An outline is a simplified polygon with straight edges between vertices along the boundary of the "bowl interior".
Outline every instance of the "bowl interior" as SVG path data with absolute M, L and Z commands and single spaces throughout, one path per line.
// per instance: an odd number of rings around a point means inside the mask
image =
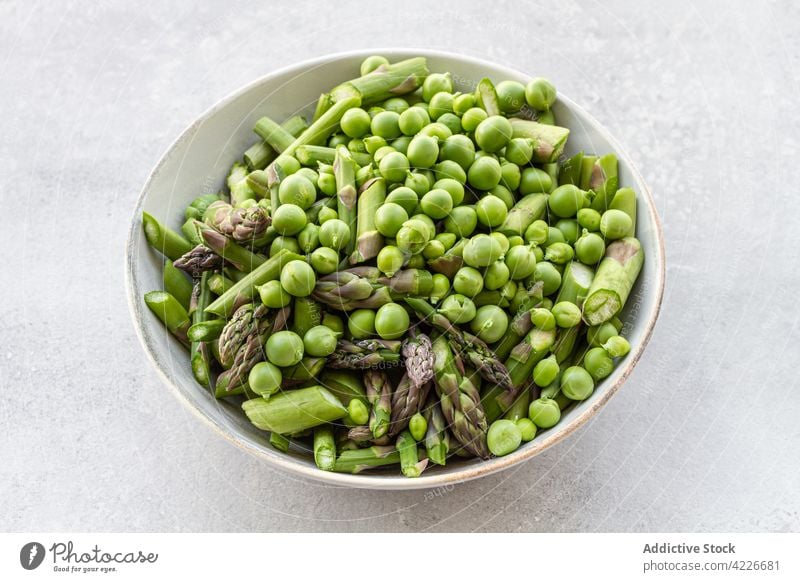
M 127 267 L 129 304 L 142 345 L 167 384 L 202 418 L 210 423 L 232 442 L 289 470 L 329 482 L 362 487 L 396 489 L 429 487 L 469 479 L 502 469 L 544 450 L 586 422 L 627 378 L 647 343 L 657 316 L 663 289 L 663 250 L 660 227 L 652 198 L 641 178 L 620 146 L 591 116 L 562 95 L 554 107 L 557 122 L 571 130 L 566 154 L 581 152 L 618 154 L 620 185 L 633 187 L 638 192 L 637 233 L 646 254 L 643 271 L 627 304 L 623 318 L 633 351 L 618 365 L 613 374 L 598 385 L 592 397 L 568 410 L 555 428 L 543 433 L 511 455 L 488 461 L 457 461 L 428 470 L 416 481 L 399 476 L 397 471 L 341 475 L 318 471 L 309 455 L 294 449 L 288 455 L 274 450 L 268 443 L 268 435 L 252 427 L 237 404 L 218 400 L 194 382 L 186 352 L 165 330 L 145 307 L 141 296 L 148 291 L 161 288 L 162 257 L 148 247 L 140 227 L 141 211 L 149 212 L 177 231 L 181 226 L 184 207 L 198 195 L 222 189 L 229 168 L 256 139 L 251 129 L 262 114 L 280 120 L 301 112 L 309 117 L 321 92 L 358 74 L 359 64 L 370 51 L 329 57 L 296 65 L 262 78 L 220 102 L 193 123 L 165 153 L 143 189 L 133 217 L 127 252 Z M 430 71 L 450 71 L 459 90 L 470 91 L 483 76 L 498 80 L 513 79 L 525 83 L 529 77 L 517 71 L 467 57 L 428 51 L 399 51 L 379 50 L 393 61 L 418 55 L 427 55 Z

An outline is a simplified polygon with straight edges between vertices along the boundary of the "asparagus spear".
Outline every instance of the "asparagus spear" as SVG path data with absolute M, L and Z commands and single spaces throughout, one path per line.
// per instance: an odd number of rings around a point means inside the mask
M 183 255 L 174 262 L 174 266 L 188 274 L 193 278 L 197 278 L 204 272 L 220 269 L 223 265 L 222 258 L 212 250 L 205 246 L 200 244 Z
M 264 169 L 277 155 L 273 148 L 263 141 L 259 141 L 248 148 L 243 155 L 243 160 L 248 170 L 251 172 Z
M 357 98 L 361 104 L 367 105 L 385 100 L 389 98 L 413 92 L 421 86 L 428 73 L 427 63 L 425 57 L 417 57 L 387 65 L 382 65 L 368 74 L 341 84 L 334 88 L 330 94 L 335 104 L 346 99 Z
M 211 358 L 208 344 L 206 342 L 206 338 L 196 339 L 192 336 L 191 329 L 198 325 L 202 325 L 212 322 L 207 322 L 208 317 L 205 310 L 211 299 L 211 293 L 208 287 L 208 281 L 210 274 L 206 272 L 201 275 L 196 284 L 199 287 L 197 295 L 197 304 L 192 316 L 192 327 L 187 330 L 187 335 L 191 342 L 191 365 L 194 377 L 203 387 L 209 387 L 211 382 Z
M 279 124 L 267 116 L 262 116 L 256 123 L 253 131 L 263 139 L 271 148 L 280 153 L 286 150 L 296 138 Z
M 336 460 L 336 447 L 334 437 L 333 428 L 329 425 L 322 425 L 314 429 L 313 446 L 314 460 L 319 469 L 331 472 L 334 468 Z
M 253 303 L 244 305 L 238 309 L 222 331 L 219 340 L 219 352 L 221 364 L 228 369 L 217 377 L 217 386 L 228 390 L 246 382 L 247 376 L 254 365 L 264 359 L 263 345 L 274 323 L 274 316 L 266 318 L 267 308 L 262 305 L 257 306 Z
M 328 146 L 305 145 L 297 148 L 294 155 L 303 166 L 315 167 L 320 163 L 329 164 L 333 164 L 336 158 L 337 148 L 327 147 Z M 359 166 L 365 166 L 371 163 L 372 159 L 370 155 L 362 152 L 349 152 L 354 162 Z
M 562 364 L 568 360 L 573 353 L 576 342 L 581 332 L 582 326 L 578 325 L 571 328 L 563 329 L 559 331 L 555 342 L 551 350 L 556 357 L 557 363 Z
M 579 152 L 565 161 L 559 170 L 557 184 L 560 185 L 570 184 L 580 186 L 582 161 L 584 156 L 583 152 Z
M 177 299 L 170 294 L 164 291 L 153 291 L 145 294 L 144 301 L 150 309 L 162 322 L 170 333 L 184 345 L 187 347 L 191 346 L 186 335 L 190 326 L 190 320 L 187 312 Z
M 204 240 L 204 244 L 218 255 L 225 261 L 231 264 L 239 270 L 249 273 L 266 262 L 266 258 L 259 254 L 254 253 L 212 228 L 196 220 L 195 225 Z
M 247 244 L 257 242 L 262 238 L 272 221 L 263 207 L 257 205 L 246 207 L 235 207 L 224 201 L 220 200 L 209 205 L 204 215 L 204 222 L 222 234 L 241 244 Z
M 248 417 L 257 428 L 284 434 L 291 434 L 338 420 L 346 416 L 347 410 L 337 398 L 329 391 L 321 386 L 313 386 L 294 390 L 284 391 L 271 396 L 267 401 L 261 397 L 243 402 L 242 407 Z
M 580 172 L 580 179 L 578 185 L 582 190 L 588 190 L 594 168 L 597 161 L 597 156 L 585 154 L 584 155 L 581 161 Z
M 587 295 L 595 274 L 593 269 L 577 261 L 573 261 L 567 265 L 562 276 L 562 280 L 561 287 L 555 301 L 556 303 L 566 301 L 573 303 L 581 307 Z
M 622 310 L 642 267 L 644 260 L 644 255 L 641 245 L 635 237 L 626 237 L 609 244 L 606 253 L 598 268 L 583 306 L 583 318 L 587 324 L 594 326 L 608 321 Z
M 255 200 L 256 194 L 251 187 L 247 179 L 248 173 L 246 165 L 236 161 L 232 166 L 227 179 L 227 183 L 230 193 L 230 201 L 233 206 L 239 206 L 247 200 Z
M 394 446 L 373 446 L 368 448 L 349 450 L 342 451 L 335 463 L 333 470 L 337 472 L 351 473 L 355 474 L 367 469 L 371 468 L 400 463 L 400 454 Z
M 367 398 L 372 407 L 369 422 L 369 426 L 374 438 L 378 439 L 387 434 L 391 418 L 391 401 L 392 387 L 388 377 L 385 372 L 377 370 L 368 370 L 364 372 L 364 382 L 366 389 Z
M 434 272 L 444 274 L 448 279 L 453 280 L 456 274 L 463 266 L 463 250 L 467 243 L 467 239 L 461 239 L 442 256 L 432 260 L 427 263 L 428 268 Z
M 255 269 L 215 300 L 205 311 L 224 317 L 229 317 L 235 309 L 252 299 L 256 293 L 256 287 L 269 281 L 278 279 L 283 266 L 293 260 L 301 260 L 301 256 L 283 248 L 259 267 Z
M 542 282 L 536 282 L 527 290 L 516 314 L 510 323 L 507 332 L 494 349 L 496 356 L 502 360 L 506 359 L 514 347 L 529 333 L 533 326 L 530 310 L 538 305 L 543 300 L 543 286 Z
M 614 195 L 610 202 L 608 208 L 613 209 L 620 210 L 626 213 L 631 219 L 631 226 L 626 236 L 635 236 L 637 204 L 635 191 L 630 188 L 620 188 Z
M 142 224 L 146 239 L 151 246 L 173 261 L 177 259 L 187 252 L 192 248 L 191 243 L 178 233 L 166 227 L 151 215 L 147 212 L 143 212 L 142 219 Z
M 344 250 L 346 256 L 350 256 L 353 251 L 357 237 L 357 192 L 355 182 L 356 165 L 349 150 L 343 145 L 337 148 L 333 164 L 335 178 L 337 190 L 338 212 L 338 217 L 350 227 L 350 239 Z
M 188 311 L 193 289 L 193 286 L 182 271 L 175 267 L 172 261 L 166 260 L 163 271 L 163 280 L 164 290 L 174 296 L 184 308 Z
M 551 163 L 556 161 L 563 151 L 569 132 L 567 128 L 551 125 L 546 125 L 524 119 L 510 118 L 512 129 L 512 138 L 528 138 L 534 140 L 534 148 L 532 161 L 536 163 Z
M 400 457 L 401 470 L 404 476 L 411 478 L 419 477 L 427 466 L 428 460 L 423 458 L 420 462 L 417 447 L 417 443 L 408 430 L 404 430 L 398 437 L 396 443 L 396 448 Z
M 205 342 L 214 340 L 219 338 L 227 322 L 222 319 L 205 320 L 208 318 L 200 318 L 193 322 L 187 333 L 188 339 L 194 342 Z M 196 316 L 197 310 L 194 311 Z M 200 308 L 199 304 L 198 309 Z
M 513 403 L 524 386 L 531 377 L 535 365 L 548 354 L 556 339 L 556 330 L 542 330 L 534 327 L 525 337 L 522 342 L 513 348 L 506 362 L 507 367 L 513 386 L 513 390 L 507 391 L 498 397 L 497 400 L 503 410 L 507 410 Z
M 350 370 L 340 370 L 326 369 L 320 378 L 320 383 L 337 397 L 346 406 L 350 405 L 351 400 L 356 399 L 360 400 L 363 404 L 367 404 L 367 400 L 361 374 Z
M 481 458 L 489 458 L 489 453 L 486 441 L 487 422 L 480 401 L 480 394 L 471 381 L 460 374 L 456 367 L 451 349 L 446 337 L 442 335 L 433 342 L 433 349 L 435 356 L 435 385 L 440 398 L 441 408 L 455 439 L 471 453 Z
M 230 289 L 235 283 L 220 273 L 212 273 L 208 279 L 208 287 L 215 295 L 220 296 Z
M 445 465 L 450 446 L 450 441 L 446 421 L 441 410 L 440 404 L 434 399 L 427 404 L 424 411 L 424 415 L 427 422 L 427 432 L 425 438 L 425 443 L 428 459 L 435 464 Z
M 298 297 L 294 299 L 293 320 L 292 330 L 301 337 L 304 337 L 307 332 L 313 327 L 321 325 L 322 321 L 322 311 L 318 303 L 309 297 Z
M 269 441 L 272 446 L 282 452 L 288 452 L 291 443 L 288 438 L 282 435 L 275 432 L 271 432 Z
M 618 175 L 618 162 L 615 154 L 606 154 L 598 159 L 595 163 L 589 181 L 588 186 L 595 194 L 591 202 L 591 207 L 601 213 L 605 211 L 617 191 L 619 182 Z
M 337 344 L 337 350 L 328 357 L 327 366 L 334 369 L 368 369 L 380 365 L 389 366 L 400 364 L 400 342 L 395 342 L 388 340 L 359 340 L 355 341 L 339 340 Z
M 355 264 L 370 260 L 377 256 L 384 243 L 384 238 L 377 229 L 375 222 L 377 209 L 384 203 L 386 196 L 386 181 L 382 178 L 373 178 L 362 186 L 359 192 L 357 204 L 357 236 L 355 249 L 349 256 L 350 263 Z
M 322 370 L 325 366 L 326 361 L 325 358 L 313 357 L 304 357 L 300 362 L 293 366 L 283 369 L 283 387 L 289 387 L 304 383 L 315 378 Z
M 522 236 L 531 224 L 544 216 L 547 206 L 548 195 L 541 193 L 535 193 L 527 195 L 520 199 L 508 213 L 505 220 L 498 229 L 501 233 L 510 236 L 516 235 Z
M 494 85 L 489 78 L 482 78 L 479 82 L 476 89 L 475 94 L 477 104 L 484 109 L 489 116 L 501 115 L 502 113 L 499 103 L 499 99 Z

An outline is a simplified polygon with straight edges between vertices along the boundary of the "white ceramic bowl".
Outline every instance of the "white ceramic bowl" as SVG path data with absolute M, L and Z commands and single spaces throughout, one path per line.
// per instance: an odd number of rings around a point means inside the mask
M 187 128 L 163 156 L 144 185 L 132 218 L 126 257 L 127 292 L 131 314 L 142 345 L 167 386 L 194 412 L 232 443 L 274 465 L 300 475 L 338 485 L 380 489 L 426 488 L 450 484 L 493 473 L 531 458 L 568 436 L 597 413 L 628 378 L 648 343 L 658 315 L 664 287 L 664 254 L 661 227 L 651 193 L 619 144 L 592 116 L 561 94 L 554 108 L 558 124 L 571 129 L 566 152 L 615 153 L 619 160 L 620 185 L 633 187 L 638 193 L 637 233 L 646 254 L 645 265 L 623 315 L 632 351 L 596 389 L 592 397 L 566 411 L 559 424 L 507 456 L 486 461 L 453 459 L 446 467 L 433 467 L 417 479 L 404 478 L 394 466 L 390 472 L 366 472 L 356 475 L 331 473 L 318 470 L 310 457 L 299 452 L 281 453 L 269 446 L 267 434 L 253 427 L 236 404 L 217 400 L 193 380 L 187 353 L 166 331 L 143 303 L 143 293 L 161 288 L 162 257 L 149 248 L 141 229 L 141 211 L 149 212 L 176 230 L 180 227 L 183 208 L 199 194 L 218 191 L 223 185 L 228 169 L 254 141 L 253 125 L 262 114 L 280 120 L 299 112 L 310 115 L 320 93 L 358 74 L 360 62 L 370 54 L 383 54 L 393 61 L 420 55 L 427 57 L 430 71 L 451 71 L 459 90 L 469 90 L 485 75 L 496 81 L 511 79 L 526 83 L 530 76 L 496 64 L 464 56 L 426 50 L 400 50 L 391 49 L 345 53 L 304 62 L 265 76 L 220 101 Z

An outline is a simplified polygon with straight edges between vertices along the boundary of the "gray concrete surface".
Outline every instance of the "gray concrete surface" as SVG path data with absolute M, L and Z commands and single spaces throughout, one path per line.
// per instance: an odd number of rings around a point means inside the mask
M 472 2 L 402 2 L 395 14 L 361 2 L 211 2 L 198 3 L 122 2 L 0 2 L 0 161 L 3 275 L 0 287 L 0 427 L 0 530 L 210 531 L 800 531 L 800 403 L 797 299 L 800 231 L 796 161 L 799 153 L 798 60 L 800 56 L 800 7 L 789 2 Z M 655 193 L 666 231 L 669 282 L 661 319 L 647 354 L 629 382 L 595 421 L 565 442 L 514 471 L 440 491 L 394 493 L 331 489 L 281 474 L 227 444 L 180 407 L 152 371 L 133 333 L 123 291 L 123 243 L 137 193 L 161 153 L 190 121 L 224 95 L 262 74 L 305 58 L 347 49 L 389 45 L 440 48 L 483 57 L 549 78 L 603 122 L 625 144 Z

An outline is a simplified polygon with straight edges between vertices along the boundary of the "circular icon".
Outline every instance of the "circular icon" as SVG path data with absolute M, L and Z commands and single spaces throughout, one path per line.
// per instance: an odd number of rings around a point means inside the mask
M 27 570 L 32 570 L 40 566 L 44 559 L 45 555 L 45 549 L 43 545 L 37 542 L 29 542 L 23 546 L 20 552 L 20 562 L 23 568 Z

